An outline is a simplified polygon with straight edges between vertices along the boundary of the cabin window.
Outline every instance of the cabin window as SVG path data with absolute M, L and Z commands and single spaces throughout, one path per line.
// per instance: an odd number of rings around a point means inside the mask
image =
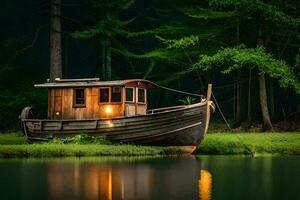
M 121 87 L 112 87 L 112 89 L 111 102 L 121 102 Z
M 73 92 L 73 106 L 76 107 L 85 107 L 85 89 L 81 88 L 76 88 L 78 89 L 74 89 Z
M 102 103 L 108 103 L 109 101 L 109 88 L 100 88 L 100 97 L 99 102 Z
M 138 88 L 138 103 L 145 103 L 145 89 Z
M 126 88 L 126 102 L 134 102 L 134 88 Z

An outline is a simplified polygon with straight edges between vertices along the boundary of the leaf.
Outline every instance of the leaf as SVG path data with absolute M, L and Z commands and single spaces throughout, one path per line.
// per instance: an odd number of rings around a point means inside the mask
M 264 48 L 260 47 L 256 48 L 247 48 L 243 45 L 235 47 L 231 48 L 225 48 L 220 50 L 215 54 L 211 56 L 205 55 L 200 56 L 198 62 L 194 64 L 192 70 L 201 70 L 205 71 L 213 69 L 220 71 L 221 73 L 228 74 L 238 69 L 243 68 L 255 68 L 266 73 L 273 78 L 278 79 L 280 86 L 285 88 L 290 87 L 294 89 L 300 95 L 300 84 L 296 76 L 288 65 L 283 61 L 274 59 L 271 54 L 267 53 Z

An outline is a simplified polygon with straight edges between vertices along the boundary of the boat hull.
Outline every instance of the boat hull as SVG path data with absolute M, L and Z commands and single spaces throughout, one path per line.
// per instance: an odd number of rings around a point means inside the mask
M 129 117 L 106 119 L 71 120 L 50 120 L 28 119 L 22 119 L 23 129 L 25 135 L 32 140 L 39 140 L 48 139 L 54 137 L 66 137 L 78 134 L 85 133 L 92 136 L 103 136 L 111 142 L 118 142 L 142 145 L 161 146 L 196 146 L 201 142 L 206 131 L 209 123 L 211 108 L 211 101 L 206 101 L 204 102 L 182 107 L 178 109 L 167 109 L 162 112 L 160 112 L 144 115 Z

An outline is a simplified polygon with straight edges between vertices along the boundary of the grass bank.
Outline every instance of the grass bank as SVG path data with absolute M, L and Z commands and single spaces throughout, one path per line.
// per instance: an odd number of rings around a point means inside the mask
M 300 155 L 300 133 L 211 133 L 206 135 L 202 143 L 197 149 L 195 153 L 198 154 L 220 154 L 224 155 L 229 154 L 248 154 L 252 155 L 259 154 L 269 154 L 292 155 Z
M 69 139 L 56 139 L 49 142 L 37 143 L 29 143 L 25 137 L 21 136 L 21 134 L 2 134 L 0 137 L 0 158 L 43 157 L 59 157 L 74 156 L 78 157 L 85 156 L 147 156 L 170 155 L 177 155 L 186 154 L 186 150 L 184 148 L 174 147 L 159 147 L 139 146 L 123 144 L 112 144 L 102 138 L 94 138 L 84 135 L 79 135 Z
M 102 138 L 98 138 L 96 139 L 81 135 L 70 139 L 59 139 L 44 143 L 35 143 L 31 144 L 20 134 L 0 134 L 0 158 L 25 157 L 53 157 L 76 156 L 146 156 L 169 155 L 174 155 L 185 154 L 185 149 L 174 147 L 152 147 L 120 144 L 120 145 L 111 144 Z M 245 155 L 266 154 L 295 155 L 300 155 L 300 133 L 226 133 L 212 133 L 206 134 L 205 138 L 194 154 L 213 154 L 224 155 L 241 154 Z

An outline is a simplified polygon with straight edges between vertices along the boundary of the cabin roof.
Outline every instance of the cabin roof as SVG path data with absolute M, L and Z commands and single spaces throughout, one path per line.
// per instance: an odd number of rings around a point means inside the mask
M 93 79 L 57 79 L 53 82 L 49 82 L 40 84 L 35 84 L 34 87 L 39 88 L 57 88 L 76 87 L 92 87 L 97 86 L 101 87 L 110 86 L 123 86 L 127 85 L 131 83 L 142 83 L 146 84 L 147 88 L 154 88 L 158 87 L 158 85 L 151 81 L 150 81 L 143 79 L 131 79 L 125 80 L 105 81 L 100 81 L 96 78 L 91 78 Z

